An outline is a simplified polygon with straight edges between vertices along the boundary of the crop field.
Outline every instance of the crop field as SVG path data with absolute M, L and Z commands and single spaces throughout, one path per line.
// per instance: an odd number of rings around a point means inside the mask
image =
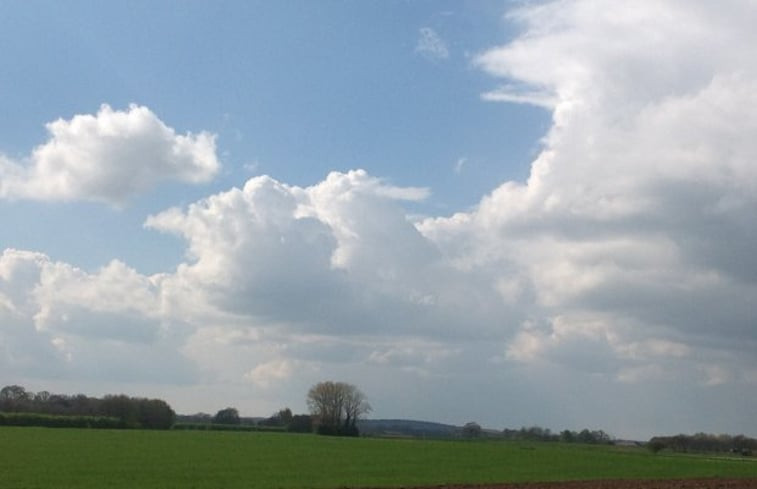
M 4 489 L 60 488 L 194 488 L 198 489 L 245 488 L 310 488 L 389 487 L 453 484 L 491 484 L 503 482 L 552 481 L 613 479 L 757 478 L 757 462 L 751 460 L 652 454 L 643 449 L 537 443 L 474 441 L 433 441 L 360 438 L 356 439 L 273 433 L 259 433 L 26 428 L 2 427 L 0 431 L 0 486 Z

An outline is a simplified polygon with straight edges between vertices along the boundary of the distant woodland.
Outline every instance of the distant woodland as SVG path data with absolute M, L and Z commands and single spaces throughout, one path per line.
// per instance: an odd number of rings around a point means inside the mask
M 603 430 L 590 430 L 553 432 L 549 429 L 536 426 L 498 431 L 482 429 L 478 423 L 470 422 L 461 427 L 421 421 L 399 420 L 367 420 L 360 418 L 371 410 L 362 392 L 353 385 L 336 382 L 321 382 L 310 389 L 307 396 L 310 414 L 293 414 L 289 408 L 283 408 L 269 417 L 257 418 L 241 417 L 236 408 L 228 407 L 220 410 L 214 415 L 203 413 L 178 416 L 165 400 L 122 395 L 107 395 L 101 398 L 84 395 L 53 394 L 47 391 L 31 392 L 18 385 L 5 386 L 0 391 L 0 426 L 30 426 L 119 429 L 151 429 L 273 431 L 311 433 L 341 436 L 358 436 L 361 431 L 368 436 L 460 438 L 493 438 L 516 441 L 556 442 L 590 444 L 612 444 L 616 441 Z M 736 435 L 698 433 L 694 435 L 655 436 L 645 444 L 653 453 L 665 450 L 677 452 L 728 453 L 747 457 L 757 452 L 757 439 Z
M 0 392 L 0 425 L 65 427 L 130 428 L 157 429 L 169 429 L 173 426 L 176 414 L 164 400 L 131 397 L 124 395 L 108 395 L 102 398 L 90 397 L 83 394 L 72 395 L 54 394 L 44 391 L 33 393 L 18 385 L 5 386 Z

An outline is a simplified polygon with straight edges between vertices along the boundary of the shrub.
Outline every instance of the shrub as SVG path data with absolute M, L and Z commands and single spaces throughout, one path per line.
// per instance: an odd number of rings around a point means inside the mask
M 313 429 L 313 424 L 312 417 L 308 415 L 294 415 L 292 419 L 287 428 L 287 430 L 291 432 L 306 433 L 312 433 Z
M 650 451 L 654 452 L 652 453 L 657 453 L 666 448 L 666 447 L 665 443 L 659 440 L 653 438 L 647 445 Z

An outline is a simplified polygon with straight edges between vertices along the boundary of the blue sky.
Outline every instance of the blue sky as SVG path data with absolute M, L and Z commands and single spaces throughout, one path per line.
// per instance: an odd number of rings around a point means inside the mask
M 757 301 L 757 183 L 755 25 L 757 13 L 744 2 L 567 0 L 535 2 L 129 2 L 27 2 L 5 7 L 0 22 L 0 384 L 96 395 L 116 392 L 163 397 L 181 413 L 210 412 L 232 405 L 247 415 L 267 415 L 285 406 L 302 413 L 308 386 L 327 378 L 356 383 L 367 393 L 377 418 L 416 418 L 500 428 L 538 424 L 555 429 L 602 429 L 622 438 L 701 431 L 751 434 L 757 379 L 755 312 Z
M 134 102 L 148 107 L 179 132 L 206 130 L 215 133 L 223 169 L 216 180 L 198 188 L 161 186 L 119 212 L 88 205 L 43 206 L 14 204 L 9 217 L 24 223 L 25 233 L 7 230 L 1 235 L 5 247 L 44 248 L 56 258 L 73 261 L 90 270 L 118 256 L 144 272 L 165 271 L 176 264 L 177 246 L 151 232 L 140 233 L 140 244 L 124 239 L 124 227 L 130 227 L 129 235 L 139 232 L 145 214 L 243 183 L 251 175 L 266 174 L 290 184 L 310 186 L 330 172 L 361 168 L 399 185 L 429 187 L 432 196 L 412 209 L 419 214 L 444 215 L 475 206 L 481 196 L 506 179 L 523 180 L 549 126 L 549 112 L 534 106 L 481 103 L 480 95 L 492 84 L 489 76 L 472 66 L 471 58 L 494 42 L 513 36 L 515 26 L 503 19 L 503 2 L 231 2 L 218 4 L 137 2 L 126 5 L 92 2 L 17 4 L 2 19 L 3 58 L 15 68 L 3 71 L 0 86 L 5 94 L 0 111 L 11 116 L 0 121 L 0 146 L 5 154 L 23 156 L 46 139 L 44 123 L 96 111 L 103 102 L 120 109 Z M 433 29 L 449 54 L 443 59 L 417 49 L 421 28 Z M 83 235 L 97 236 L 87 252 L 76 242 Z M 76 233 L 55 230 L 55 226 L 78 226 Z

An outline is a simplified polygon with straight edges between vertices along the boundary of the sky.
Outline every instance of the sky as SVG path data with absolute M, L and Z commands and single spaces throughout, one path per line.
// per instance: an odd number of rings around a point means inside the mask
M 749 1 L 425 1 L 362 2 L 84 2 L 17 2 L 5 5 L 0 16 L 0 294 L 0 385 L 20 384 L 33 391 L 161 397 L 182 414 L 236 407 L 245 416 L 268 416 L 284 406 L 304 413 L 307 388 L 323 379 L 351 382 L 363 390 L 374 409 L 370 417 L 419 419 L 458 424 L 474 421 L 493 429 L 537 425 L 554 429 L 602 429 L 622 439 L 702 431 L 756 436 L 757 376 L 757 138 L 756 7 Z

